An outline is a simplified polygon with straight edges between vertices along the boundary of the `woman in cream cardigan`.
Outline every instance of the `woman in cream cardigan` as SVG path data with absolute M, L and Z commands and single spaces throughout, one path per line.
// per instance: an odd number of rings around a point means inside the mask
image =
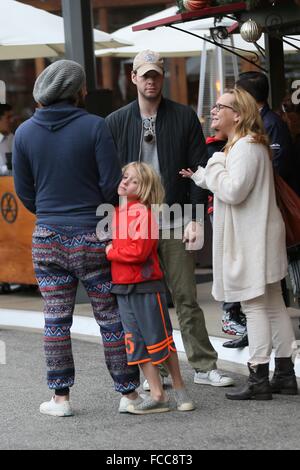
M 287 274 L 287 260 L 285 244 L 285 230 L 284 223 L 276 203 L 272 169 L 269 152 L 269 147 L 257 106 L 253 98 L 245 90 L 233 89 L 222 95 L 212 110 L 213 126 L 229 137 L 224 152 L 216 152 L 208 162 L 206 168 L 199 167 L 195 174 L 189 169 L 180 171 L 181 176 L 193 178 L 195 184 L 214 192 L 213 252 L 213 269 L 214 277 L 212 293 L 216 300 L 230 302 L 241 301 L 243 311 L 247 318 L 250 356 L 248 366 L 250 374 L 246 386 L 226 394 L 227 398 L 238 400 L 252 399 L 267 400 L 272 399 L 272 393 L 297 393 L 297 386 L 292 359 L 292 354 L 295 347 L 295 339 L 291 323 L 282 297 L 280 281 Z M 269 383 L 269 364 L 272 346 L 275 348 L 276 366 L 273 380 Z

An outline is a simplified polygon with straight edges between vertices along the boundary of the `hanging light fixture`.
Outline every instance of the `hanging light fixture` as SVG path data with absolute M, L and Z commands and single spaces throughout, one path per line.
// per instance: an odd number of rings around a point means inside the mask
M 262 32 L 262 28 L 255 21 L 251 19 L 250 19 L 243 23 L 243 24 L 240 29 L 240 32 L 241 36 L 246 42 L 253 43 L 257 42 L 261 36 Z

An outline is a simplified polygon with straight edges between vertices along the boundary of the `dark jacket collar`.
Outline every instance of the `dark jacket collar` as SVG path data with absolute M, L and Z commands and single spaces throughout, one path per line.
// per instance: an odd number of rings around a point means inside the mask
M 264 118 L 265 115 L 270 111 L 270 107 L 269 107 L 268 103 L 265 103 L 260 112 L 262 118 Z
M 141 118 L 141 115 L 138 100 L 137 98 L 132 104 L 133 106 L 133 111 L 136 116 L 136 117 Z M 162 97 L 159 106 L 157 114 L 159 114 L 165 109 L 166 105 L 166 101 L 164 97 Z

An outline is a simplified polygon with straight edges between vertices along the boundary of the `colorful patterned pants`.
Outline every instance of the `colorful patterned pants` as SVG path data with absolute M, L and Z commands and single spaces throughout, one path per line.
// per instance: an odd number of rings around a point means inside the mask
M 50 389 L 62 389 L 73 385 L 75 374 L 70 332 L 73 316 L 77 286 L 79 279 L 85 288 L 92 304 L 94 316 L 99 326 L 103 341 L 106 364 L 115 386 L 115 390 L 122 393 L 128 393 L 136 389 L 139 385 L 139 372 L 136 366 L 128 367 L 125 347 L 124 334 L 115 297 L 111 293 L 111 280 L 110 265 L 106 258 L 105 251 L 106 243 L 98 240 L 94 230 L 86 228 L 37 225 L 33 235 L 33 245 L 32 250 L 34 266 L 37 280 L 44 302 L 45 327 L 44 344 L 46 359 L 48 385 Z

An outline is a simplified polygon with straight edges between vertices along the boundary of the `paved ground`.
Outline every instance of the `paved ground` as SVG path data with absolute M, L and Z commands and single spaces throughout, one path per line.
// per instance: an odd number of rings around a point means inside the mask
M 279 396 L 269 402 L 231 402 L 224 397 L 225 389 L 192 384 L 192 371 L 186 362 L 182 363 L 183 374 L 192 396 L 197 404 L 197 410 L 189 413 L 172 412 L 158 415 L 141 416 L 121 415 L 117 412 L 119 398 L 112 388 L 110 379 L 104 365 L 103 351 L 100 345 L 77 340 L 73 341 L 74 355 L 77 367 L 77 379 L 72 395 L 72 402 L 76 415 L 70 418 L 53 418 L 41 415 L 38 411 L 39 404 L 50 396 L 44 381 L 44 361 L 42 349 L 42 339 L 40 334 L 8 330 L 0 330 L 0 340 L 5 342 L 8 364 L 0 366 L 1 416 L 0 427 L 0 449 L 87 449 L 134 450 L 146 449 L 155 450 L 231 449 L 300 449 L 300 396 L 292 397 Z M 234 374 L 238 383 L 244 382 L 244 377 Z

